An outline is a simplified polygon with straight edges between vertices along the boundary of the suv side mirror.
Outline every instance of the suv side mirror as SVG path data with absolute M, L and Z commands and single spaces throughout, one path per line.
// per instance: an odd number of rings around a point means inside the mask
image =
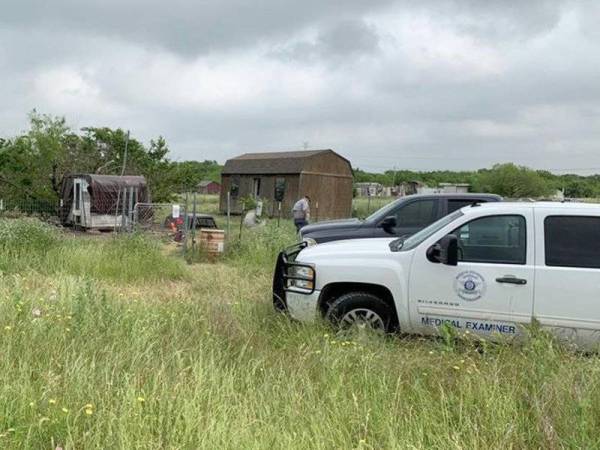
M 451 266 L 456 266 L 458 262 L 458 240 L 456 236 L 452 234 L 445 236 L 437 243 L 431 246 L 427 251 L 426 255 L 429 261 Z
M 390 233 L 394 233 L 394 229 L 395 229 L 397 225 L 397 221 L 395 216 L 386 216 L 380 224 L 380 227 L 384 229 L 386 232 Z

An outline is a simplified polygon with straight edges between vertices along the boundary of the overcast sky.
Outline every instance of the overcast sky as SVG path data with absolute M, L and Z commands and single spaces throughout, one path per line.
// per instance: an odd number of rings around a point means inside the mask
M 243 152 L 332 147 L 364 170 L 407 169 L 476 169 L 507 160 L 533 167 L 584 173 L 600 172 L 600 1 L 556 0 L 424 0 L 416 1 L 370 0 L 17 0 L 4 2 L 0 16 L 0 136 L 12 136 L 27 128 L 27 113 L 35 108 L 40 112 L 64 116 L 72 127 L 103 126 L 129 128 L 133 135 L 145 141 L 162 134 L 169 143 L 173 159 L 215 159 L 221 162 Z

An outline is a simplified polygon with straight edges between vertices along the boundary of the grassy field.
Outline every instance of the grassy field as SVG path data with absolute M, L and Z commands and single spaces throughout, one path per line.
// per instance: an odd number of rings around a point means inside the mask
M 566 351 L 541 334 L 521 346 L 478 346 L 466 342 L 377 336 L 367 333 L 336 334 L 324 324 L 308 325 L 293 323 L 272 311 L 270 303 L 271 268 L 278 248 L 294 240 L 289 222 L 281 230 L 271 225 L 245 234 L 243 242 L 233 242 L 221 263 L 185 265 L 173 244 L 155 243 L 142 236 L 116 237 L 72 237 L 33 220 L 0 221 L 0 448 L 62 449 L 384 449 L 597 448 L 600 444 L 600 358 Z

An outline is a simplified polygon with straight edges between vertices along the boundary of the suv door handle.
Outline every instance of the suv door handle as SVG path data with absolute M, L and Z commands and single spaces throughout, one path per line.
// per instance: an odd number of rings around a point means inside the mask
M 519 285 L 523 285 L 527 284 L 527 280 L 525 279 L 518 278 L 514 276 L 506 276 L 502 277 L 496 278 L 496 282 L 501 283 L 514 284 Z

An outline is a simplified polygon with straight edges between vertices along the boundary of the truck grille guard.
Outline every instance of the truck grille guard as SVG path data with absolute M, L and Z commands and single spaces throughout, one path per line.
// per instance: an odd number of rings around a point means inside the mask
M 313 269 L 310 265 L 295 262 L 295 259 L 302 250 L 309 245 L 305 242 L 300 242 L 283 250 L 278 256 L 273 279 L 273 303 L 276 310 L 283 311 L 287 310 L 286 293 L 288 280 L 293 280 L 316 281 L 307 277 L 296 275 L 290 275 L 288 270 L 292 267 L 307 267 Z M 313 288 L 302 293 L 311 294 L 314 292 L 314 282 Z

